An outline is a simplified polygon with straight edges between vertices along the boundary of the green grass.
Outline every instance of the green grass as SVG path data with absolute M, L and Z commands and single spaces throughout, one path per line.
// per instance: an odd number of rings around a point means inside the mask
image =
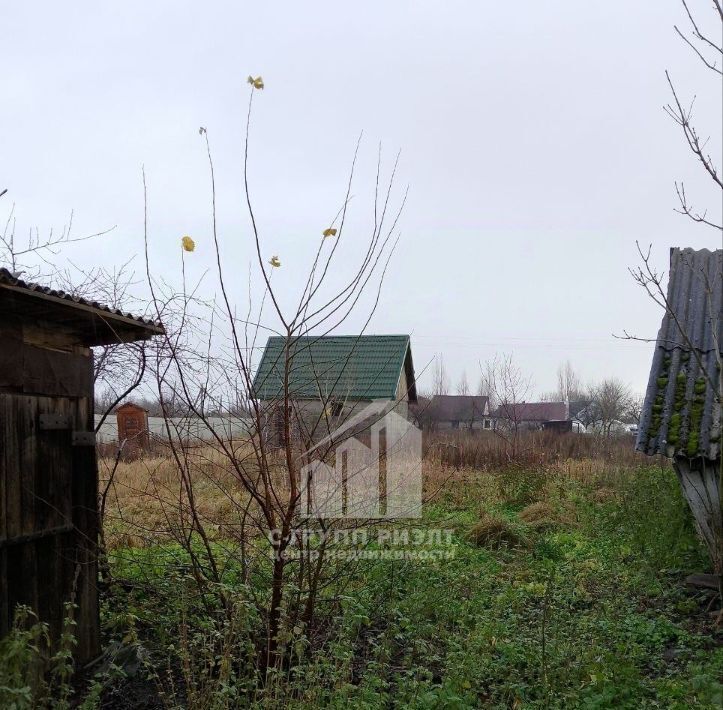
M 448 708 L 505 707 L 613 708 L 722 706 L 723 650 L 709 634 L 698 632 L 690 617 L 691 600 L 680 584 L 683 572 L 705 565 L 671 473 L 648 468 L 621 487 L 627 501 L 595 506 L 582 491 L 571 490 L 581 519 L 575 527 L 538 536 L 530 549 L 479 549 L 459 535 L 456 559 L 434 565 L 405 563 L 392 570 L 387 562 L 370 565 L 345 614 L 362 619 L 370 632 L 364 643 L 363 668 L 357 681 L 326 689 L 337 669 L 321 675 L 312 696 L 297 706 Z M 360 629 L 351 624 L 344 649 L 358 653 Z M 462 528 L 469 524 L 469 509 L 461 508 L 457 517 Z
M 468 474 L 463 484 L 452 482 L 425 510 L 424 525 L 454 529 L 454 558 L 436 561 L 364 560 L 341 583 L 324 588 L 313 633 L 298 626 L 287 632 L 294 662 L 261 687 L 253 667 L 261 626 L 253 598 L 264 600 L 269 568 L 261 563 L 245 585 L 232 547 L 215 549 L 225 566 L 222 588 L 234 604 L 231 617 L 222 614 L 215 594 L 199 594 L 184 552 L 174 545 L 116 550 L 111 559 L 114 576 L 130 583 L 103 597 L 105 643 L 141 644 L 149 653 L 142 676 L 168 707 L 219 708 L 247 707 L 342 708 L 720 708 L 723 701 L 723 647 L 700 600 L 682 585 L 686 574 L 708 567 L 672 470 L 651 467 L 622 471 L 604 480 L 610 495 L 598 496 L 593 487 L 538 471 L 509 471 L 495 479 L 486 474 Z M 527 503 L 542 500 L 565 513 L 551 525 L 526 525 L 517 515 Z M 477 523 L 490 518 L 516 532 L 490 545 L 468 533 Z M 120 708 L 125 686 L 117 681 L 104 694 Z
M 454 528 L 455 558 L 441 561 L 365 561 L 344 589 L 326 589 L 327 604 L 320 603 L 321 619 L 330 631 L 312 643 L 300 630 L 294 642 L 298 665 L 271 683 L 263 694 L 249 690 L 255 684 L 239 672 L 234 678 L 238 698 L 268 706 L 381 708 L 386 707 L 433 708 L 522 707 L 561 708 L 721 707 L 723 651 L 709 626 L 701 626 L 702 612 L 681 583 L 686 573 L 707 566 L 672 471 L 649 467 L 621 476 L 615 485 L 616 497 L 606 503 L 595 503 L 592 490 L 568 480 L 554 489 L 575 512 L 575 523 L 538 531 L 521 523 L 516 515 L 525 501 L 542 494 L 537 472 L 530 480 L 502 480 L 499 498 L 490 500 L 487 483 L 466 482 L 464 494 L 454 491 L 426 509 L 425 523 Z M 115 562 L 117 575 L 144 580 L 145 590 L 128 595 L 128 607 L 147 642 L 161 648 L 178 638 L 178 623 L 190 623 L 202 648 L 214 627 L 186 575 L 177 549 L 169 547 L 129 551 Z M 477 546 L 467 533 L 479 518 L 481 508 L 505 519 L 530 542 L 523 547 Z M 244 668 L 250 668 L 256 619 L 249 603 L 244 621 L 249 627 Z M 226 582 L 242 601 L 251 598 L 230 562 Z

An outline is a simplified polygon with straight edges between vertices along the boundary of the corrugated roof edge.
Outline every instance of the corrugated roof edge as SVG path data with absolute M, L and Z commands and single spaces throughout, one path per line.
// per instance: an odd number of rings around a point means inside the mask
M 27 282 L 15 275 L 4 267 L 0 267 L 0 285 L 7 285 L 27 292 L 32 295 L 36 294 L 57 299 L 71 305 L 78 305 L 93 309 L 129 320 L 154 330 L 158 334 L 165 334 L 165 329 L 160 322 L 123 312 L 119 309 L 113 309 L 106 305 L 80 297 L 58 290 L 32 282 Z
M 723 250 L 671 248 L 670 253 L 670 271 L 666 298 L 674 317 L 667 312 L 663 315 L 656 342 L 635 449 L 649 455 L 655 455 L 717 458 L 720 450 L 720 414 L 716 396 L 718 377 L 716 338 L 713 333 L 711 313 L 721 313 L 723 309 Z

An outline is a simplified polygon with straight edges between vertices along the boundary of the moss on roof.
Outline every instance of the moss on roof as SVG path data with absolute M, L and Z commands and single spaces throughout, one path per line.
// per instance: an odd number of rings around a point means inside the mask
M 657 340 L 645 401 L 642 412 L 636 448 L 648 454 L 694 457 L 702 456 L 712 459 L 719 457 L 720 429 L 720 405 L 717 392 L 720 374 L 718 370 L 719 345 L 721 341 L 723 316 L 713 318 L 710 314 L 723 314 L 723 286 L 721 276 L 723 264 L 723 251 L 672 249 L 671 265 L 667 295 L 668 311 L 664 314 Z

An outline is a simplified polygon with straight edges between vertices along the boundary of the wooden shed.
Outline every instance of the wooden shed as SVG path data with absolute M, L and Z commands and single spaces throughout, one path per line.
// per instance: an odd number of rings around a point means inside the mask
M 0 637 L 8 632 L 17 604 L 29 605 L 50 627 L 52 638 L 57 638 L 62 626 L 65 602 L 73 601 L 77 606 L 77 661 L 82 664 L 99 654 L 99 616 L 97 586 L 97 473 L 95 451 L 93 361 L 91 347 L 146 339 L 164 332 L 162 325 L 28 282 L 0 267 Z
M 685 497 L 692 511 L 698 531 L 707 547 L 716 574 L 723 575 L 723 521 L 719 488 L 721 471 L 721 438 L 723 423 L 720 371 L 723 358 L 723 251 L 696 250 L 673 248 L 670 254 L 670 268 L 665 310 L 658 335 L 635 448 L 649 455 L 659 454 L 671 458 Z
M 149 449 L 149 431 L 147 410 L 131 402 L 127 402 L 116 409 L 116 416 L 118 435 L 118 443 L 123 445 L 125 453 L 131 457 L 137 456 Z

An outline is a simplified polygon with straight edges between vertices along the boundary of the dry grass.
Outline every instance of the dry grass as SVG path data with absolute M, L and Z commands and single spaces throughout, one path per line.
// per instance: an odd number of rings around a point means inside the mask
M 506 519 L 500 516 L 483 512 L 479 521 L 472 526 L 468 533 L 469 540 L 477 546 L 492 549 L 497 549 L 501 547 L 524 547 L 528 546 L 528 540 Z
M 435 460 L 443 465 L 458 468 L 492 469 L 496 470 L 512 465 L 527 467 L 542 467 L 565 465 L 570 462 L 594 462 L 598 465 L 610 464 L 629 467 L 638 465 L 647 458 L 635 452 L 631 435 L 607 438 L 590 435 L 564 434 L 543 431 L 521 432 L 514 452 L 509 442 L 493 432 L 430 432 L 424 438 L 424 457 L 428 460 Z
M 210 535 L 234 536 L 234 532 L 239 529 L 249 497 L 233 467 L 227 458 L 210 446 L 187 451 L 180 466 L 172 455 L 157 456 L 116 463 L 114 459 L 99 459 L 100 490 L 108 489 L 104 524 L 107 548 L 142 546 L 174 539 L 190 525 L 192 507 L 190 503 L 189 488 L 197 514 Z
M 454 440 L 458 456 L 451 458 L 452 447 L 436 446 L 438 439 L 434 434 L 425 439 L 426 458 L 423 463 L 424 502 L 441 502 L 455 509 L 493 507 L 499 505 L 526 506 L 520 513 L 520 520 L 531 527 L 541 529 L 575 524 L 572 508 L 566 501 L 571 480 L 591 489 L 593 500 L 601 503 L 616 499 L 622 480 L 629 476 L 633 465 L 649 461 L 632 452 L 631 442 L 613 442 L 593 455 L 591 438 L 533 433 L 527 438 L 528 452 L 534 448 L 533 462 L 526 463 L 503 461 L 498 437 L 481 435 L 458 435 Z M 100 457 L 99 464 L 101 493 L 108 485 L 104 525 L 106 544 L 109 549 L 151 545 L 185 536 L 190 525 L 192 509 L 189 499 L 189 485 L 199 519 L 209 536 L 231 540 L 256 534 L 254 525 L 242 525 L 247 507 L 252 520 L 257 512 L 228 457 L 209 444 L 186 451 L 180 467 L 169 450 L 132 461 L 120 461 L 116 468 L 114 458 Z M 480 540 L 505 536 L 503 521 L 484 515 L 472 533 Z M 254 471 L 254 457 L 250 447 L 241 445 L 235 449 L 236 459 L 249 471 Z M 283 497 L 285 469 L 280 458 L 272 463 L 276 488 Z M 559 458 L 567 448 L 578 457 Z M 478 465 L 458 465 L 466 460 L 477 461 Z
M 594 491 L 592 498 L 596 503 L 603 504 L 619 500 L 620 496 L 618 492 L 612 488 L 604 486 Z
M 563 527 L 570 527 L 576 524 L 576 520 L 574 507 L 568 501 L 560 501 L 542 500 L 531 504 L 520 511 L 519 518 L 529 526 L 538 531 L 545 531 Z

